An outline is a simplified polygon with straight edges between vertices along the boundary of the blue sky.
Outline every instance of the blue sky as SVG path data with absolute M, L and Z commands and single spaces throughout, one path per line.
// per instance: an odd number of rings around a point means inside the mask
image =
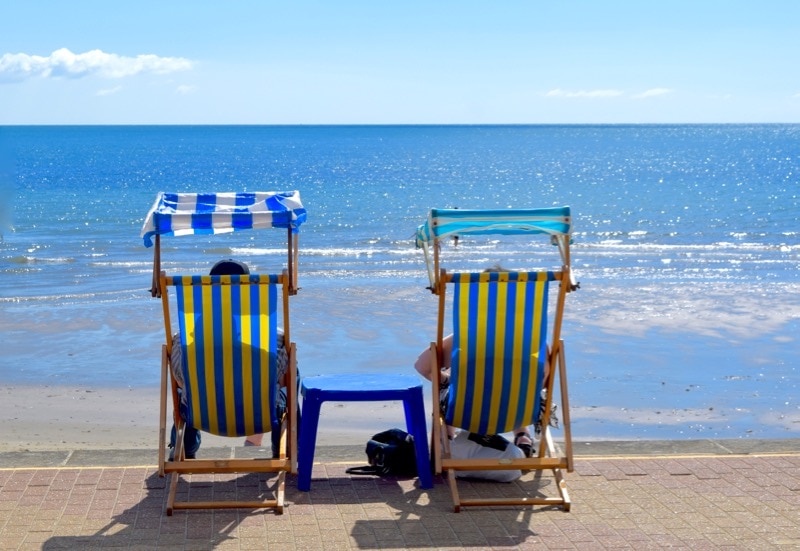
M 212 1 L 0 0 L 0 124 L 379 124 L 800 122 L 800 2 L 793 0 L 666 0 L 655 2 L 640 0 L 353 1 L 267 0 Z

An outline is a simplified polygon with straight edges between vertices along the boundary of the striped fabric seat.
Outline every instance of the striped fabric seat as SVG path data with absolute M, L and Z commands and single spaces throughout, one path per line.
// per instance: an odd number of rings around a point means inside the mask
M 175 286 L 183 361 L 182 367 L 189 411 L 186 422 L 195 428 L 221 436 L 243 436 L 268 432 L 277 425 L 275 402 L 276 394 L 278 338 L 278 286 L 281 276 L 276 275 L 208 276 L 166 276 L 166 286 Z
M 482 434 L 498 434 L 510 431 L 517 427 L 534 424 L 537 420 L 547 354 L 547 309 L 548 283 L 557 278 L 553 272 L 448 273 L 447 283 L 453 283 L 453 352 L 451 368 L 449 401 L 445 421 L 449 425 Z

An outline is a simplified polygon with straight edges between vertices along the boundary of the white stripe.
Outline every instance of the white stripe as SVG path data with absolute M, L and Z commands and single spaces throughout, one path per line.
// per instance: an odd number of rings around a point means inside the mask
M 178 213 L 190 213 L 196 211 L 197 199 L 197 194 L 178 194 L 178 200 L 175 212 Z
M 227 212 L 216 212 L 212 214 L 212 226 L 217 234 L 223 231 L 233 231 L 232 227 L 232 215 Z

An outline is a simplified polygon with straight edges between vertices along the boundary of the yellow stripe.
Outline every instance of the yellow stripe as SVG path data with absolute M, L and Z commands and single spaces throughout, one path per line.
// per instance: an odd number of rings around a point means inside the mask
M 247 283 L 240 286 L 241 292 L 241 329 L 242 351 L 242 376 L 245 431 L 249 434 L 254 433 L 254 409 L 252 359 L 253 342 L 252 335 L 251 294 L 253 287 Z

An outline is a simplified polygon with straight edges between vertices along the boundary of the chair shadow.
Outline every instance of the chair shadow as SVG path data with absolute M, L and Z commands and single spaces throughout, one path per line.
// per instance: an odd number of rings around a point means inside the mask
M 302 539 L 305 535 L 302 530 L 311 515 L 316 518 L 323 538 L 337 539 L 362 549 L 453 547 L 511 547 L 534 542 L 537 534 L 531 526 L 535 514 L 554 509 L 550 507 L 499 507 L 466 509 L 454 514 L 449 488 L 444 477 L 435 476 L 433 489 L 421 490 L 417 478 L 359 476 L 346 473 L 347 463 L 316 465 L 310 493 L 298 491 L 296 477 L 289 475 L 286 480 L 286 512 L 281 516 L 269 509 L 176 510 L 170 518 L 166 513 L 169 477 L 159 477 L 156 471 L 143 473 L 137 484 L 113 490 L 117 501 L 109 501 L 109 512 L 89 510 L 81 524 L 73 525 L 69 535 L 57 534 L 42 542 L 42 549 L 75 549 L 107 547 L 162 548 L 214 548 L 232 544 L 246 535 L 252 538 L 253 520 L 277 528 L 283 523 L 281 535 Z M 189 482 L 181 481 L 178 492 L 196 499 L 239 499 L 259 500 L 272 494 L 277 476 L 273 472 L 217 475 L 192 475 Z M 541 479 L 533 473 L 527 473 L 522 479 L 509 483 L 460 479 L 459 486 L 462 496 L 491 497 L 520 492 L 540 498 L 550 481 Z M 89 501 L 96 500 L 102 490 L 98 487 Z M 336 530 L 327 528 L 331 522 L 339 526 Z M 256 520 L 265 516 L 273 518 Z
M 345 471 L 347 465 L 316 465 L 310 492 L 300 492 L 293 487 L 287 490 L 287 500 L 296 505 L 319 506 L 337 506 L 340 511 L 353 511 L 352 520 L 344 523 L 352 544 L 361 549 L 455 547 L 477 546 L 484 547 L 514 547 L 533 540 L 537 535 L 530 525 L 535 513 L 557 509 L 553 507 L 498 507 L 465 509 L 455 514 L 446 478 L 434 475 L 434 488 L 427 490 L 420 489 L 416 478 L 349 475 Z M 514 482 L 504 483 L 481 480 L 459 479 L 459 489 L 463 497 L 494 497 L 520 493 L 534 497 L 544 497 L 543 488 L 552 483 L 531 472 Z
M 215 548 L 230 540 L 239 539 L 235 531 L 245 519 L 254 515 L 275 515 L 274 510 L 262 509 L 175 510 L 172 517 L 165 514 L 170 476 L 161 477 L 154 471 L 144 479 L 145 496 L 117 514 L 113 514 L 110 520 L 92 534 L 54 536 L 43 542 L 42 549 L 76 549 L 108 547 L 167 548 L 183 548 L 188 541 L 202 542 L 201 547 Z M 276 478 L 275 473 L 249 473 L 224 475 L 192 475 L 190 483 L 182 479 L 179 484 L 178 493 L 183 498 L 188 492 L 195 499 L 235 499 L 260 500 L 271 496 Z M 87 524 L 93 521 L 87 516 Z

